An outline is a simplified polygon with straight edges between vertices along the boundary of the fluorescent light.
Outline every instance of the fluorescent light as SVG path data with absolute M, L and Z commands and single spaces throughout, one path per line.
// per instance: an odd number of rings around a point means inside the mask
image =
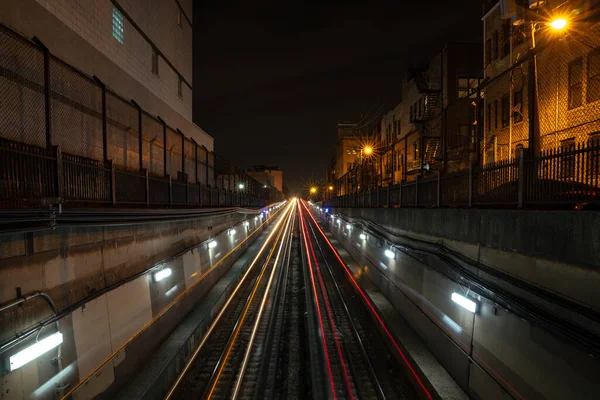
M 243 225 L 247 227 L 248 225 L 249 227 L 249 222 L 248 221 L 244 221 Z
M 210 240 L 212 241 L 208 242 L 208 248 L 211 249 L 216 247 L 217 246 L 217 242 L 214 240 Z
M 230 229 L 228 232 L 229 235 L 232 236 L 236 234 L 236 233 L 235 229 Z
M 347 224 L 346 227 L 347 230 L 351 229 L 351 225 L 349 224 Z
M 258 219 L 258 217 L 254 217 L 254 221 L 257 221 Z
M 169 276 L 173 273 L 172 272 L 170 268 L 165 268 L 161 270 L 155 273 L 154 272 L 153 278 L 154 276 L 154 281 L 156 282 L 160 281 Z
M 453 292 L 451 297 L 452 301 L 453 301 L 472 313 L 475 313 L 477 309 L 477 304 L 473 301 L 455 292 Z
M 41 340 L 10 357 L 9 361 L 10 363 L 10 371 L 13 371 L 19 368 L 42 355 L 52 349 L 63 343 L 63 333 L 57 332 Z
M 395 259 L 395 254 L 392 250 L 386 249 L 384 252 L 385 256 L 391 259 Z
M 359 235 L 359 238 L 362 240 L 366 240 L 367 238 L 367 236 L 363 233 Z

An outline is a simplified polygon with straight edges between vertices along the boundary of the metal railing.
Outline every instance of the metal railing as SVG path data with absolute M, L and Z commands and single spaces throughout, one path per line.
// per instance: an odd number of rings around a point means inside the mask
M 546 150 L 534 157 L 528 157 L 524 149 L 520 150 L 517 158 L 488 164 L 481 168 L 472 168 L 443 176 L 437 171 L 432 171 L 426 176 L 417 176 L 414 181 L 405 181 L 396 185 L 383 186 L 377 185 L 378 179 L 360 181 L 361 177 L 367 175 L 353 170 L 334 183 L 331 197 L 324 202 L 329 206 L 340 207 L 481 207 L 489 206 L 500 207 L 551 206 L 575 206 L 584 203 L 600 205 L 600 139 L 568 147 Z
M 96 77 L 90 77 L 56 57 L 38 40 L 31 41 L 0 24 L 0 157 L 0 207 L 29 206 L 50 198 L 60 202 L 94 203 L 108 205 L 126 204 L 145 206 L 218 206 L 261 206 L 268 202 L 281 200 L 283 195 L 272 187 L 268 188 L 216 154 L 187 137 L 178 129 L 170 126 L 163 120 L 147 112 L 133 100 L 129 101 L 108 88 Z

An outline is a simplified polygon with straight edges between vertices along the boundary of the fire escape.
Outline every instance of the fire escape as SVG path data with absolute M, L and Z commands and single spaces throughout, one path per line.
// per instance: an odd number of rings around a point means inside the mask
M 410 122 L 414 124 L 420 135 L 419 149 L 420 149 L 419 159 L 414 162 L 412 170 L 420 170 L 427 164 L 431 165 L 438 160 L 441 140 L 440 133 L 434 134 L 433 129 L 436 122 L 439 124 L 441 121 L 434 121 L 439 114 L 441 93 L 439 80 L 434 80 L 427 76 L 424 68 L 413 69 L 413 79 L 419 92 L 423 97 L 423 109 L 421 113 L 414 112 L 411 116 Z

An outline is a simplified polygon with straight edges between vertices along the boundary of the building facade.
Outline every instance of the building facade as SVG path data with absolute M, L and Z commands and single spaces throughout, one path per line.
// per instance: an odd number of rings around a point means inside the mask
M 434 169 L 446 172 L 458 169 L 466 166 L 474 149 L 474 140 L 476 129 L 476 120 L 475 113 L 477 102 L 473 97 L 480 82 L 481 70 L 477 64 L 480 59 L 480 43 L 448 43 L 443 49 L 426 63 L 410 70 L 402 88 L 402 102 L 382 116 L 376 143 L 377 154 L 380 158 L 378 167 L 381 183 L 385 186 L 408 180 L 414 180 L 416 176 L 431 173 Z
M 485 164 L 513 159 L 521 148 L 537 154 L 555 149 L 567 150 L 598 140 L 600 113 L 600 44 L 600 30 L 598 11 L 600 2 L 593 0 L 547 1 L 534 4 L 532 9 L 527 2 L 505 0 L 491 6 L 483 18 L 485 79 L 484 83 L 483 132 L 482 160 Z M 550 23 L 562 17 L 566 22 L 566 27 L 559 29 L 553 28 Z M 571 175 L 575 173 L 575 168 L 568 167 L 561 175 Z
M 283 172 L 277 166 L 257 165 L 258 166 L 253 166 L 253 170 L 246 173 L 264 185 L 273 187 L 277 189 L 278 191 L 283 193 Z

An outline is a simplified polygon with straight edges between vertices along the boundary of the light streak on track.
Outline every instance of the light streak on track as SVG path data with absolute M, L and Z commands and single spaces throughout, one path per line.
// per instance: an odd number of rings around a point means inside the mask
M 402 359 L 405 364 L 409 369 L 414 378 L 426 397 L 429 399 L 433 399 L 431 394 L 406 356 L 387 327 L 376 308 L 373 305 L 370 299 L 364 292 L 353 276 L 352 272 L 346 264 L 341 258 L 339 254 L 308 209 L 302 201 L 300 206 L 304 208 L 325 241 L 330 248 L 337 259 L 348 276 L 351 282 L 364 301 L 392 344 L 395 349 Z

